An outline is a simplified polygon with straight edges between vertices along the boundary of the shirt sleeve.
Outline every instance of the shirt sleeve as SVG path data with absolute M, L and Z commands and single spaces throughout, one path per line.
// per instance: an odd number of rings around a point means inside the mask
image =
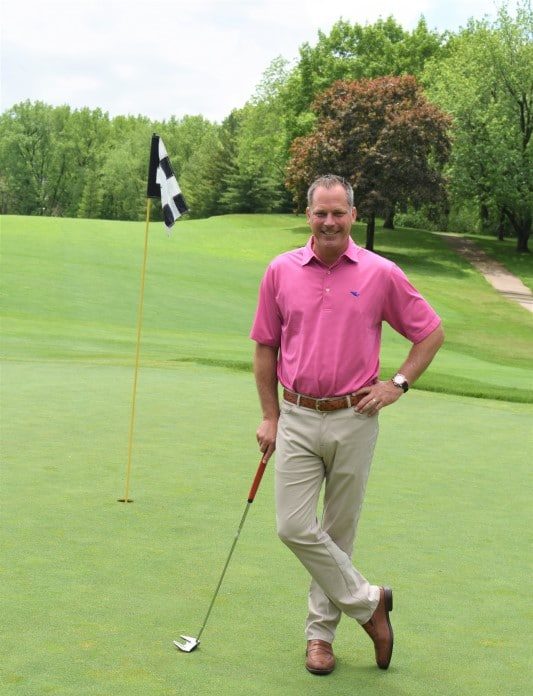
M 260 285 L 258 302 L 254 320 L 250 334 L 250 338 L 256 342 L 274 347 L 279 347 L 281 338 L 281 333 L 282 323 L 278 305 L 276 299 L 275 275 L 272 266 L 268 266 Z
M 441 319 L 431 306 L 414 287 L 403 272 L 398 266 L 393 265 L 390 273 L 388 287 L 384 300 L 384 319 L 397 331 L 413 343 L 419 343 L 434 331 L 441 324 Z

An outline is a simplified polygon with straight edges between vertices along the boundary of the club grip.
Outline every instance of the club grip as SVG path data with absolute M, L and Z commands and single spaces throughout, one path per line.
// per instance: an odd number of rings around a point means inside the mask
M 266 468 L 267 462 L 262 458 L 257 469 L 253 482 L 248 495 L 247 503 L 252 503 L 254 500 L 262 478 Z

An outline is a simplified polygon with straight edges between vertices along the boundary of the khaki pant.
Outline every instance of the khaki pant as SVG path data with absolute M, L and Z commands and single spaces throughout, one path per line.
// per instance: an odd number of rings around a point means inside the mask
M 370 619 L 379 602 L 379 587 L 370 584 L 353 566 L 351 560 L 355 535 L 378 431 L 378 418 L 357 414 L 352 407 L 330 412 L 319 412 L 282 401 L 276 446 L 276 506 L 278 534 L 283 542 L 295 553 L 312 577 L 308 601 L 309 611 L 306 626 L 307 639 L 321 639 L 332 643 L 342 612 L 363 624 Z M 323 523 L 316 518 L 320 492 L 325 479 Z

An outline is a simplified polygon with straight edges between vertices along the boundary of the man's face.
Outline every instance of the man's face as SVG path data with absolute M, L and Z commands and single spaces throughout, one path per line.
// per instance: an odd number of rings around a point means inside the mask
M 313 234 L 313 249 L 316 255 L 324 262 L 331 265 L 343 254 L 347 247 L 352 225 L 356 218 L 356 209 L 349 206 L 344 188 L 340 184 L 328 189 L 319 186 L 314 193 L 311 205 L 306 211 L 307 219 Z

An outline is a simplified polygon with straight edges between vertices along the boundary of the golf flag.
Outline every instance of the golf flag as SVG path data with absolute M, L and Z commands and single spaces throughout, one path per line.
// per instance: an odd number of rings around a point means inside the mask
M 124 496 L 118 499 L 119 502 L 130 503 L 134 501 L 129 497 L 136 405 L 137 385 L 140 360 L 140 348 L 144 301 L 144 294 L 147 258 L 149 228 L 151 205 L 151 199 L 160 197 L 163 211 L 165 225 L 169 233 L 176 220 L 188 209 L 175 176 L 164 145 L 160 137 L 153 133 L 151 144 L 147 191 L 146 220 L 144 242 L 144 253 L 141 274 L 141 284 L 137 318 L 137 336 L 131 412 L 128 445 L 128 452 Z
M 162 140 L 157 134 L 152 135 L 149 170 L 148 175 L 147 198 L 161 198 L 165 226 L 169 231 L 180 216 L 188 211 L 188 209 L 170 162 L 167 152 Z

